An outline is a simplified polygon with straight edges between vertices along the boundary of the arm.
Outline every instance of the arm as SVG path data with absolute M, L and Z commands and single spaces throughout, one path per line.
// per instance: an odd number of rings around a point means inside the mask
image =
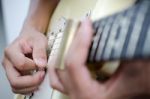
M 33 75 L 30 74 L 30 71 L 39 68 L 45 68 L 45 67 L 47 63 L 47 57 L 46 52 L 47 44 L 47 40 L 44 34 L 47 28 L 49 20 L 52 14 L 52 13 L 56 6 L 58 2 L 58 0 L 31 0 L 31 2 L 28 14 L 24 23 L 22 30 L 20 34 L 17 39 L 5 49 L 3 61 L 2 63 L 6 71 L 6 74 L 12 88 L 13 92 L 17 93 L 26 94 L 34 91 L 38 89 L 38 87 L 43 80 L 44 78 L 45 72 L 43 71 L 42 70 L 37 72 Z
M 30 6 L 27 17 L 26 18 L 24 26 L 27 27 L 25 26 L 29 27 L 33 27 L 37 29 L 39 31 L 43 33 L 46 31 L 49 21 L 54 10 L 56 6 L 59 1 L 60 0 L 31 0 Z

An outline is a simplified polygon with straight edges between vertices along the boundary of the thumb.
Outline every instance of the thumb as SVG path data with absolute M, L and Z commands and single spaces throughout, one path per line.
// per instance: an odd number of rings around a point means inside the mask
M 35 63 L 38 67 L 40 67 L 44 68 L 47 64 L 47 52 L 46 54 L 47 45 L 46 40 L 40 40 L 42 41 L 38 41 L 34 42 L 33 49 L 33 59 Z
M 93 32 L 92 27 L 91 21 L 89 19 L 85 19 L 81 24 L 81 25 L 78 30 L 72 43 L 69 50 L 68 51 L 66 58 L 66 68 L 73 81 L 77 83 L 75 84 L 80 84 L 84 82 L 85 82 L 85 78 L 90 79 L 91 79 L 90 74 L 90 73 L 85 65 L 86 60 L 88 52 L 88 50 L 90 46 L 92 39 Z M 80 77 L 78 76 L 79 74 L 80 76 Z
M 80 92 L 88 88 L 92 85 L 93 81 L 93 79 L 92 79 L 89 71 L 86 65 L 85 66 L 87 56 L 88 54 L 88 50 L 90 46 L 92 40 L 93 34 L 92 24 L 90 20 L 88 19 L 84 19 L 86 20 L 83 20 L 80 26 L 78 31 L 77 32 L 71 45 L 69 50 L 68 51 L 66 58 L 65 67 L 66 65 L 67 75 L 69 76 L 71 85 L 72 85 L 73 89 L 78 90 L 76 91 Z M 58 75 L 60 76 L 58 77 L 62 80 L 61 81 L 65 82 L 66 79 L 62 79 L 64 78 L 62 73 Z

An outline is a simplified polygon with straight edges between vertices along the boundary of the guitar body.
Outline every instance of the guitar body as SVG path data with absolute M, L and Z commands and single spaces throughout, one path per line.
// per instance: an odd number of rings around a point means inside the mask
M 56 35 L 60 33 L 61 32 L 63 36 L 63 31 L 65 27 L 64 25 L 66 20 L 68 19 L 72 19 L 78 21 L 82 20 L 84 17 L 89 16 L 90 16 L 93 21 L 99 19 L 100 19 L 113 14 L 117 12 L 121 11 L 131 6 L 135 3 L 135 0 L 60 0 L 60 1 L 56 9 L 55 10 L 50 22 L 47 34 L 49 39 L 49 50 L 50 48 L 49 63 L 53 56 L 52 53 L 54 53 L 52 50 L 55 47 L 59 48 L 58 47 L 58 46 L 54 44 L 57 40 Z M 16 94 L 15 99 L 68 99 L 67 96 L 66 96 L 62 94 L 57 91 L 53 90 L 49 85 L 49 78 L 47 73 L 46 76 L 38 91 L 34 92 L 33 96 L 29 96 L 17 95 Z M 56 53 L 58 52 L 54 52 Z

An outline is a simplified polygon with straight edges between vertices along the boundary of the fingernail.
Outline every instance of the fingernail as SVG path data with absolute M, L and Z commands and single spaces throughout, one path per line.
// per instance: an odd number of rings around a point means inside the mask
M 45 67 L 47 63 L 48 62 L 44 59 L 40 58 L 41 59 L 35 59 L 35 62 L 37 66 Z

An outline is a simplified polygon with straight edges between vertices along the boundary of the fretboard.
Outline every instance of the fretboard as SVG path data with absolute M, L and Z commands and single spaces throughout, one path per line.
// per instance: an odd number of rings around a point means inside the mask
M 93 26 L 95 33 L 92 45 L 90 50 L 89 53 L 88 61 L 91 62 L 105 61 L 116 60 L 121 60 L 143 58 L 148 58 L 150 55 L 150 1 L 148 0 L 142 0 L 136 4 L 130 8 L 129 8 L 126 10 L 113 15 L 94 22 L 93 21 Z

